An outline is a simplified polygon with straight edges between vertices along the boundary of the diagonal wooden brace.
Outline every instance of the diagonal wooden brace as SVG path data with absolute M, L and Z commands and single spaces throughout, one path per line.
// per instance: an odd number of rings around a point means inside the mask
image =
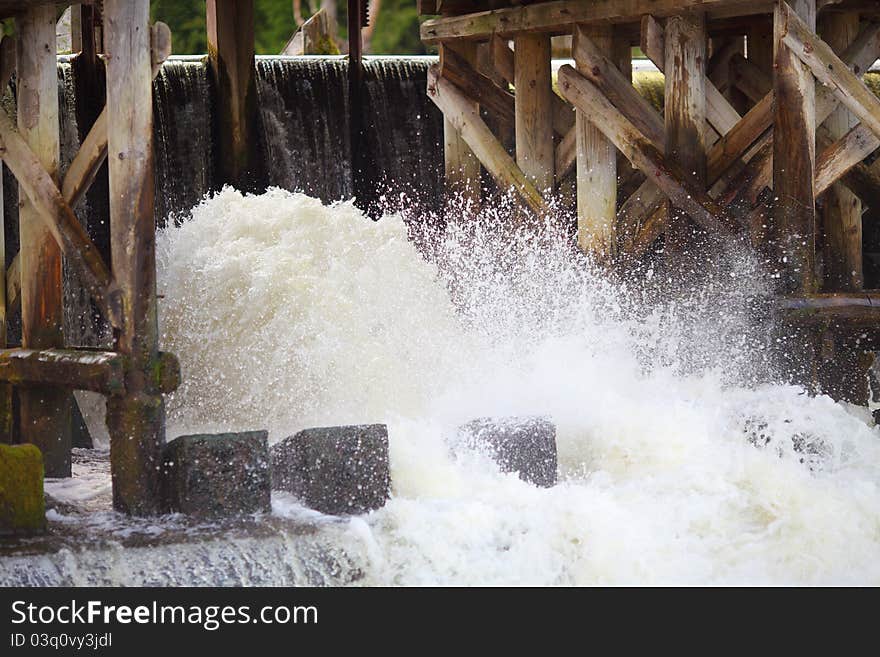
M 543 197 L 495 137 L 472 106 L 472 100 L 466 96 L 454 85 L 440 75 L 438 66 L 434 65 L 429 69 L 427 91 L 428 95 L 441 111 L 446 119 L 450 121 L 486 169 L 503 188 L 513 188 L 531 210 L 540 215 L 548 213 L 548 207 Z

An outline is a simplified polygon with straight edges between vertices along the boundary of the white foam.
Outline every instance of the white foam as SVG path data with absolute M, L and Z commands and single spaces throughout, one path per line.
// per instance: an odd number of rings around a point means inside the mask
M 730 270 L 707 269 L 683 295 L 661 303 L 635 284 L 614 283 L 553 238 L 538 242 L 499 234 L 497 222 L 471 222 L 451 227 L 429 262 L 418 253 L 398 215 L 372 222 L 349 204 L 326 205 L 303 195 L 274 190 L 258 197 L 227 189 L 196 207 L 190 221 L 159 234 L 162 347 L 180 357 L 184 384 L 168 403 L 172 430 L 269 428 L 275 440 L 307 426 L 386 421 L 390 432 L 393 500 L 349 529 L 371 554 L 368 584 L 448 584 L 880 583 L 880 453 L 876 428 L 826 397 L 811 398 L 795 387 L 759 382 L 767 366 L 745 301 L 762 290 L 752 262 L 733 251 L 719 261 L 732 263 Z M 476 454 L 451 456 L 444 439 L 460 424 L 480 415 L 551 414 L 558 427 L 561 484 L 545 491 L 528 485 Z M 794 450 L 794 443 L 805 440 L 821 447 L 810 453 Z

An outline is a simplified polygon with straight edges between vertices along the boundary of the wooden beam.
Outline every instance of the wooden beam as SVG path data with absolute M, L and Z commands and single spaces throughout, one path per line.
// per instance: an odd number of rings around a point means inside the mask
M 427 94 L 452 124 L 479 159 L 482 164 L 498 183 L 501 189 L 513 189 L 530 209 L 537 214 L 545 214 L 548 210 L 547 205 L 535 186 L 527 177 L 497 140 L 474 109 L 472 101 L 466 97 L 453 85 L 439 75 L 439 69 L 436 65 L 429 68 Z
M 561 92 L 576 108 L 593 116 L 600 116 L 604 118 L 597 126 L 634 165 L 646 174 L 676 206 L 684 210 L 705 229 L 731 234 L 739 228 L 726 211 L 715 203 L 706 192 L 689 184 L 684 173 L 675 165 L 668 162 L 653 145 L 601 92 L 594 84 L 569 65 L 565 65 L 559 69 L 559 84 Z
M 645 136 L 658 151 L 665 148 L 666 136 L 663 120 L 650 103 L 636 91 L 627 77 L 623 75 L 616 65 L 609 60 L 589 38 L 579 38 L 574 45 L 577 50 L 573 53 L 576 61 L 580 63 L 579 72 L 601 91 L 604 96 L 634 125 L 639 132 Z
M 137 515 L 152 515 L 162 511 L 160 462 L 164 437 L 164 405 L 159 388 L 150 373 L 159 364 L 156 284 L 153 158 L 152 58 L 150 49 L 149 0 L 104 0 L 107 61 L 108 157 L 110 197 L 111 248 L 114 277 L 121 295 L 124 320 L 122 329 L 117 333 L 116 350 L 130 361 L 124 396 L 114 395 L 107 400 L 107 423 L 111 438 L 110 454 L 114 507 L 118 510 Z
M 880 136 L 880 101 L 834 52 L 831 48 L 814 33 L 808 24 L 798 17 L 787 3 L 782 2 L 779 9 L 781 22 L 783 21 L 781 38 L 788 47 L 809 69 L 817 79 L 828 87 L 838 100 L 876 134 Z
M 614 146 L 583 112 L 576 111 L 575 146 L 577 165 L 577 214 L 578 218 L 577 241 L 580 249 L 593 254 L 601 261 L 616 254 L 616 220 L 617 186 L 616 152 Z M 590 26 L 576 25 L 573 36 L 574 42 L 573 50 L 576 68 L 585 74 L 591 66 L 589 62 L 577 59 L 586 50 L 580 42 L 584 39 L 591 40 L 594 47 L 610 53 L 613 47 L 613 33 L 611 26 Z
M 704 149 L 706 121 L 706 82 L 707 40 L 705 15 L 696 13 L 687 13 L 673 16 L 667 19 L 665 45 L 665 91 L 664 114 L 666 130 L 666 160 L 676 164 L 692 187 L 702 190 L 706 188 L 706 154 Z M 667 234 L 670 246 L 676 249 L 682 249 L 688 242 L 687 234 L 690 230 L 684 213 L 673 207 L 668 207 L 670 225 Z
M 858 163 L 844 175 L 843 182 L 862 200 L 863 206 L 867 206 L 876 217 L 876 211 L 880 209 L 880 160 L 876 160 L 869 166 L 864 163 Z
M 815 85 L 809 70 L 797 57 L 796 51 L 782 44 L 789 32 L 792 21 L 785 2 L 779 2 L 774 13 L 774 35 L 777 42 L 774 83 L 775 105 L 773 148 L 773 184 L 776 198 L 773 208 L 774 241 L 778 250 L 777 257 L 781 275 L 782 292 L 806 294 L 817 291 L 815 260 L 816 211 L 814 182 L 815 160 Z M 816 19 L 815 0 L 795 0 L 797 9 L 812 32 Z
M 6 247 L 5 242 L 5 225 L 3 183 L 3 170 L 2 159 L 0 159 L 0 255 L 0 300 L 0 348 L 7 348 L 7 311 L 11 304 L 6 294 L 7 284 L 5 262 Z M 9 444 L 13 442 L 15 430 L 13 406 L 12 387 L 8 385 L 0 385 L 0 443 Z M 5 92 L 12 74 L 16 67 L 16 48 L 13 38 L 6 36 L 0 36 L 0 95 Z
M 721 17 L 769 12 L 773 2 L 760 0 L 625 0 L 593 0 L 587 3 L 580 0 L 559 0 L 555 2 L 546 2 L 464 15 L 432 19 L 424 22 L 421 27 L 421 37 L 423 42 L 432 43 L 452 39 L 467 39 L 484 40 L 492 35 L 513 36 L 520 33 L 551 32 L 568 32 L 574 23 L 619 23 L 638 22 L 645 13 L 664 17 L 689 9 L 699 9 L 708 12 L 710 17 Z
M 124 358 L 115 352 L 82 350 L 50 349 L 38 350 L 21 348 L 0 350 L 0 381 L 11 383 L 17 385 L 61 385 L 72 390 L 85 390 L 108 394 L 115 394 L 125 391 L 125 375 Z
M 219 140 L 216 144 L 219 158 L 219 182 L 231 184 L 239 188 L 251 188 L 255 185 L 256 171 L 257 116 L 258 111 L 254 56 L 254 0 L 206 0 L 209 64 L 217 89 L 217 116 Z
M 448 200 L 469 206 L 474 213 L 480 209 L 481 201 L 480 161 L 462 137 L 453 123 L 444 114 L 444 153 L 445 187 Z M 460 57 L 469 63 L 473 61 L 476 49 L 475 44 L 460 44 Z M 441 71 L 444 66 L 452 50 L 441 44 L 440 51 Z M 479 106 L 473 99 L 469 99 L 473 109 L 479 116 Z M 452 53 L 452 58 L 457 54 Z
M 768 94 L 758 103 L 750 109 L 737 125 L 710 148 L 707 157 L 707 179 L 711 185 L 731 166 L 742 157 L 746 150 L 771 128 L 774 114 L 773 94 Z
M 492 80 L 478 71 L 465 56 L 457 53 L 453 47 L 446 45 L 441 48 L 440 67 L 441 75 L 457 86 L 464 94 L 474 99 L 482 109 L 486 110 L 495 118 L 512 127 L 515 121 L 515 104 L 514 95 L 507 90 L 500 87 Z M 470 44 L 458 44 L 459 48 Z
M 704 82 L 705 91 L 706 119 L 711 127 L 720 135 L 726 134 L 742 119 L 736 110 L 709 79 Z M 653 16 L 648 15 L 642 18 L 642 36 L 641 47 L 643 51 L 661 72 L 665 71 L 665 30 Z
M 822 222 L 824 230 L 823 289 L 836 291 L 861 289 L 863 284 L 862 239 L 862 204 L 858 197 L 842 183 L 832 185 L 825 195 L 822 211 Z M 862 125 L 856 128 L 857 120 L 845 107 L 838 107 L 823 124 L 831 139 L 837 139 L 842 147 L 831 152 L 844 157 L 833 157 L 823 161 L 826 151 L 817 158 L 816 169 L 816 194 L 822 194 L 819 178 L 825 170 L 823 164 L 829 161 L 840 163 L 844 161 L 839 173 L 835 172 L 835 180 L 880 146 L 880 140 Z M 859 34 L 859 17 L 857 13 L 828 13 L 821 17 L 819 25 L 823 40 L 837 53 L 842 53 Z
M 38 200 L 30 192 L 35 178 L 48 184 L 54 189 L 59 170 L 60 148 L 58 90 L 56 58 L 56 18 L 54 5 L 41 5 L 30 9 L 15 20 L 18 32 L 17 45 L 18 134 L 4 112 L 0 112 L 5 120 L 0 123 L 0 148 L 5 148 L 4 159 L 19 181 L 19 217 L 22 258 L 21 267 L 22 344 L 26 348 L 42 348 L 64 347 L 63 312 L 62 254 L 51 228 L 43 218 Z M 69 477 L 71 473 L 71 397 L 69 392 L 56 387 L 39 386 L 20 390 L 20 440 L 38 445 L 43 455 L 45 474 L 50 477 Z M 28 164 L 35 170 L 22 175 L 15 169 Z M 71 212 L 70 218 L 79 226 Z
M 754 103 L 760 103 L 772 89 L 772 76 L 766 73 L 751 61 L 738 54 L 731 57 L 730 66 L 733 84 L 750 100 Z
M 530 35 L 521 35 L 515 39 L 515 103 L 516 155 L 517 164 L 533 182 L 539 191 L 553 190 L 555 158 L 552 126 L 547 119 L 552 114 L 552 95 L 550 37 L 546 35 Z

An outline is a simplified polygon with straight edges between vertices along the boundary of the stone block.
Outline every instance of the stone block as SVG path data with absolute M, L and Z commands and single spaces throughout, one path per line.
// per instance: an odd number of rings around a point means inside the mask
M 268 447 L 268 433 L 264 431 L 238 433 L 208 434 L 180 436 L 166 445 L 163 455 L 163 484 L 166 503 L 171 510 L 194 516 L 216 518 L 270 511 L 270 467 Z
M 390 479 L 387 426 L 378 424 L 306 429 L 272 446 L 272 465 L 273 489 L 287 491 L 293 494 L 307 506 L 326 514 L 337 515 L 351 515 L 360 514 L 382 507 L 389 497 Z
M 0 535 L 28 535 L 38 533 L 45 529 L 45 502 L 43 486 L 44 474 L 42 455 L 39 449 L 32 444 L 12 445 L 0 444 Z
M 516 472 L 522 480 L 541 487 L 551 487 L 557 483 L 557 465 L 556 426 L 546 417 L 506 417 L 504 418 L 480 418 L 463 425 L 458 432 L 468 447 L 486 452 L 499 466 L 503 472 Z

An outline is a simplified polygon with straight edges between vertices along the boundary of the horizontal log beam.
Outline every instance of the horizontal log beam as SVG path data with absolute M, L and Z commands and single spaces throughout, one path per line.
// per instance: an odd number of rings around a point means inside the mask
M 861 328 L 876 329 L 880 323 L 880 296 L 876 293 L 827 293 L 795 297 L 781 297 L 776 302 L 778 308 L 785 320 L 791 323 L 814 326 L 819 325 L 844 327 L 848 329 Z
M 602 117 L 595 125 L 637 167 L 642 170 L 651 181 L 660 188 L 674 206 L 683 210 L 696 222 L 708 230 L 729 234 L 736 232 L 739 227 L 723 208 L 716 203 L 706 192 L 689 184 L 685 175 L 663 157 L 656 147 L 610 102 L 594 84 L 569 65 L 565 65 L 559 69 L 558 81 L 561 92 L 575 107 L 591 116 Z
M 451 83 L 440 75 L 439 66 L 435 65 L 429 69 L 427 89 L 428 95 L 441 111 L 446 119 L 452 124 L 482 164 L 498 183 L 502 189 L 513 189 L 530 209 L 541 216 L 549 211 L 542 196 L 503 147 L 473 108 L 472 101 Z
M 125 383 L 129 362 L 125 356 L 116 352 L 84 349 L 32 349 L 17 348 L 0 350 L 0 381 L 16 385 L 44 385 L 59 386 L 75 390 L 93 391 L 107 395 L 121 395 L 126 392 Z M 180 368 L 176 357 L 168 353 L 161 352 L 151 373 L 158 390 L 165 394 L 172 392 L 180 385 Z
M 829 88 L 839 101 L 876 135 L 880 136 L 880 100 L 867 87 L 833 51 L 830 46 L 820 39 L 797 15 L 786 2 L 781 2 L 779 10 L 784 21 L 782 40 L 799 59 L 809 67 L 815 77 Z
M 469 39 L 484 40 L 493 35 L 510 36 L 520 32 L 570 32 L 575 23 L 624 23 L 638 21 L 646 14 L 664 17 L 690 8 L 708 12 L 709 18 L 769 12 L 773 8 L 770 0 L 625 0 L 594 0 L 587 2 L 580 0 L 560 0 L 555 1 L 428 20 L 421 25 L 421 37 L 424 42 L 431 43 L 452 39 Z

